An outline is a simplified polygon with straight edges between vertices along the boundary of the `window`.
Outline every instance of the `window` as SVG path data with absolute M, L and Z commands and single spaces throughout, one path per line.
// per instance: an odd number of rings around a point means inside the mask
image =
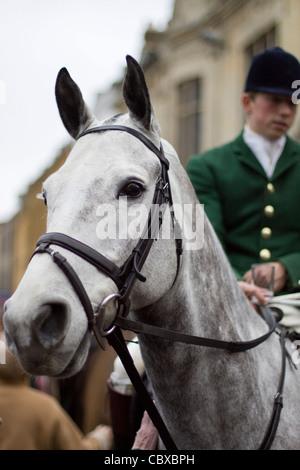
M 264 51 L 265 50 L 276 46 L 276 36 L 277 36 L 275 27 L 272 27 L 270 30 L 259 37 L 251 44 L 247 47 L 246 51 L 246 55 L 247 67 L 249 66 L 254 56 Z
M 201 116 L 201 84 L 199 78 L 182 83 L 179 87 L 179 140 L 178 144 L 179 154 L 182 164 L 185 166 L 190 156 L 198 152 L 199 152 L 200 140 Z

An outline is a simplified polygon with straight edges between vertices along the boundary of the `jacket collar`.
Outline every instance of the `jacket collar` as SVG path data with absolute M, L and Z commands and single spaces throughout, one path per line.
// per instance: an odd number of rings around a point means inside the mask
M 300 157 L 300 153 L 298 147 L 291 138 L 288 136 L 282 153 L 278 161 L 273 174 L 270 180 L 273 181 L 275 180 L 285 172 L 298 161 Z M 262 166 L 249 147 L 248 147 L 243 138 L 243 133 L 242 131 L 234 142 L 234 152 L 242 163 L 248 166 L 261 175 L 267 180 L 269 180 Z

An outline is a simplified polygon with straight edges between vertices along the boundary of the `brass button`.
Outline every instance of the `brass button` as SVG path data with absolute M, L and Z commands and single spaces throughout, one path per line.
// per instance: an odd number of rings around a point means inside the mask
M 269 227 L 265 227 L 263 228 L 262 228 L 261 232 L 261 236 L 265 239 L 269 239 L 272 235 L 272 231 Z
M 274 185 L 272 183 L 268 183 L 267 186 L 267 191 L 270 193 L 274 193 L 275 191 Z
M 275 210 L 273 206 L 269 205 L 267 205 L 264 209 L 264 214 L 268 217 L 272 217 L 274 214 Z
M 259 254 L 261 259 L 264 261 L 266 261 L 270 259 L 271 257 L 271 252 L 267 249 L 262 249 Z

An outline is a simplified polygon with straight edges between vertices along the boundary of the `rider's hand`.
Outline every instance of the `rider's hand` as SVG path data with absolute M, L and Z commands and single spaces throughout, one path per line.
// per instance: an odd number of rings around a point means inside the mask
M 253 284 L 248 283 L 248 282 L 239 281 L 238 283 L 241 288 L 248 299 L 253 305 L 253 297 L 255 297 L 260 305 L 266 306 L 267 305 L 267 301 L 266 296 L 267 296 L 271 294 L 269 291 L 264 288 L 259 287 Z
M 274 294 L 280 292 L 284 287 L 287 281 L 287 273 L 285 267 L 279 262 L 269 263 L 261 264 L 256 270 L 256 276 L 258 276 L 259 282 L 260 285 L 266 287 L 270 284 L 270 270 L 265 267 L 268 266 L 274 266 Z M 246 282 L 250 283 L 252 274 L 251 275 L 251 269 L 245 273 L 243 277 Z

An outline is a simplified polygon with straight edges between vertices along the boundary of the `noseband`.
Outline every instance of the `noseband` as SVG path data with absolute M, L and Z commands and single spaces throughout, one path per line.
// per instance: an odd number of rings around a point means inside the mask
M 162 144 L 159 150 L 146 136 L 136 130 L 122 125 L 106 125 L 88 129 L 79 135 L 78 139 L 88 134 L 109 131 L 116 131 L 127 132 L 139 140 L 158 157 L 161 163 L 161 173 L 156 184 L 151 207 L 148 214 L 148 218 L 140 239 L 125 263 L 120 267 L 100 253 L 87 245 L 62 233 L 52 232 L 46 233 L 39 238 L 36 250 L 33 255 L 44 253 L 48 253 L 70 281 L 86 313 L 89 327 L 94 333 L 100 345 L 104 348 L 104 344 L 101 338 L 110 332 L 111 328 L 104 331 L 103 327 L 105 308 L 110 301 L 117 300 L 117 316 L 120 315 L 124 318 L 128 313 L 130 308 L 130 294 L 136 280 L 145 282 L 146 278 L 140 273 L 146 260 L 154 240 L 157 239 L 163 219 L 163 215 L 167 205 L 169 205 L 176 246 L 177 260 L 177 270 L 175 280 L 178 273 L 182 249 L 181 230 L 174 214 L 172 197 L 168 173 L 169 163 L 165 156 Z M 119 292 L 105 298 L 95 312 L 88 295 L 78 275 L 64 256 L 50 248 L 51 244 L 65 249 L 77 255 L 95 267 L 113 280 Z

